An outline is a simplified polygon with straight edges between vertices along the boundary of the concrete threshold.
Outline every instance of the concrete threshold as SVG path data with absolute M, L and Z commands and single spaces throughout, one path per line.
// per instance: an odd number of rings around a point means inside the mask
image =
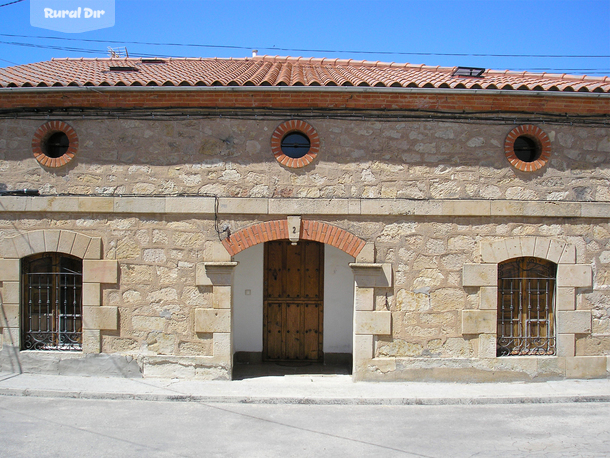
M 353 382 L 349 375 L 308 375 L 274 376 L 232 381 L 205 381 L 104 377 L 95 377 L 0 373 L 0 396 L 23 396 L 55 398 L 217 403 L 323 405 L 471 405 L 594 402 L 610 402 L 610 379 L 549 381 L 543 382 L 477 383 L 403 382 Z

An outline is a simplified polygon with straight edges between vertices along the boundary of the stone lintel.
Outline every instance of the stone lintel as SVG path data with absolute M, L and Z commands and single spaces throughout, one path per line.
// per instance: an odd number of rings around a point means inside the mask
M 465 264 L 463 267 L 463 286 L 468 287 L 497 286 L 498 277 L 497 268 L 497 264 Z
M 375 287 L 392 287 L 392 267 L 390 263 L 349 263 L 349 266 L 352 270 L 354 274 L 354 278 L 357 286 L 366 288 Z
M 198 333 L 231 333 L 231 313 L 230 309 L 195 309 L 195 331 Z
M 356 335 L 391 335 L 391 312 L 387 311 L 355 311 L 355 331 Z
M 196 286 L 230 286 L 232 282 L 233 271 L 238 262 L 203 262 L 196 265 Z
M 579 287 L 583 288 L 592 287 L 592 268 L 590 265 L 582 264 L 559 264 L 557 268 L 557 287 Z
M 118 280 L 118 262 L 115 260 L 83 260 L 83 282 L 92 283 L 101 283 L 116 284 Z
M 572 311 L 557 311 L 557 331 L 561 334 L 587 334 L 591 333 L 592 323 L 592 312 L 589 310 L 576 310 Z
M 465 335 L 488 334 L 495 334 L 497 325 L 497 312 L 494 310 L 462 310 L 462 334 Z

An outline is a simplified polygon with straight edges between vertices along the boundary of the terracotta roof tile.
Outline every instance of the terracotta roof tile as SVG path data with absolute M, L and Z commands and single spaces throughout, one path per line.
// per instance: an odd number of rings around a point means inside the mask
M 0 87 L 49 86 L 115 86 L 119 85 L 216 86 L 346 86 L 481 89 L 485 90 L 504 89 L 539 91 L 551 91 L 610 92 L 610 77 L 594 77 L 575 75 L 486 70 L 480 78 L 452 76 L 456 68 L 433 66 L 338 59 L 276 56 L 257 56 L 250 58 L 229 59 L 213 58 L 169 58 L 151 62 L 151 59 L 131 58 L 66 58 L 0 69 Z M 136 70 L 114 70 L 110 67 L 131 67 Z

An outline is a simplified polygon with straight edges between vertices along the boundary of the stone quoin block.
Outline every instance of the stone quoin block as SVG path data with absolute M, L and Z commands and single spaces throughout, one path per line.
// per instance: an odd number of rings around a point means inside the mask
M 480 287 L 480 293 L 479 310 L 497 310 L 498 304 L 498 296 L 497 287 Z
M 558 311 L 571 311 L 575 310 L 576 299 L 575 292 L 576 291 L 574 287 L 558 287 L 556 291 L 556 307 Z
M 355 311 L 355 332 L 359 335 L 391 335 L 391 312 L 387 311 Z
M 354 360 L 366 360 L 374 358 L 374 339 L 373 335 L 354 335 Z
M 195 309 L 195 331 L 198 333 L 227 333 L 231 332 L 231 313 L 230 309 Z
M 465 264 L 463 267 L 463 279 L 462 284 L 467 287 L 488 286 L 497 286 L 497 264 Z
M 20 326 L 20 306 L 17 304 L 12 304 L 4 303 L 0 305 L 0 328 L 16 328 Z
M 20 259 L 0 259 L 0 281 L 20 281 Z
M 497 320 L 497 312 L 490 310 L 462 310 L 462 335 L 477 334 L 491 334 L 496 332 Z
M 6 304 L 18 304 L 20 301 L 20 282 L 16 281 L 4 281 L 1 289 L 2 295 L 0 297 L 1 303 Z
M 571 357 L 575 356 L 575 334 L 557 334 L 557 356 L 564 357 Z
M 83 281 L 90 283 L 99 283 L 116 284 L 118 279 L 118 262 L 115 260 L 83 260 Z
M 118 308 L 111 306 L 83 306 L 83 329 L 104 330 L 118 330 Z
M 559 264 L 557 268 L 557 287 L 577 287 L 586 288 L 592 286 L 592 267 L 589 265 L 578 264 L 574 265 L 565 264 Z
M 577 311 L 557 311 L 557 331 L 561 334 L 566 334 L 570 333 L 575 334 L 587 334 L 591 332 L 592 320 L 592 313 L 588 310 L 581 310 Z
M 496 334 L 480 334 L 478 340 L 479 347 L 478 348 L 478 358 L 496 358 Z
M 82 300 L 84 306 L 97 306 L 101 305 L 101 283 L 83 283 L 82 288 Z

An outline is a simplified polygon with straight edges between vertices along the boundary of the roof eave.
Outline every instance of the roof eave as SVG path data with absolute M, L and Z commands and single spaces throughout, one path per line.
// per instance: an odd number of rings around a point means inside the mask
M 527 90 L 475 89 L 392 87 L 348 86 L 66 86 L 56 87 L 0 87 L 0 94 L 15 93 L 49 93 L 96 92 L 100 93 L 117 92 L 189 92 L 193 91 L 220 92 L 333 92 L 356 93 L 395 93 L 442 94 L 479 95 L 526 96 L 545 97 L 610 98 L 610 93 L 604 92 L 540 91 Z

